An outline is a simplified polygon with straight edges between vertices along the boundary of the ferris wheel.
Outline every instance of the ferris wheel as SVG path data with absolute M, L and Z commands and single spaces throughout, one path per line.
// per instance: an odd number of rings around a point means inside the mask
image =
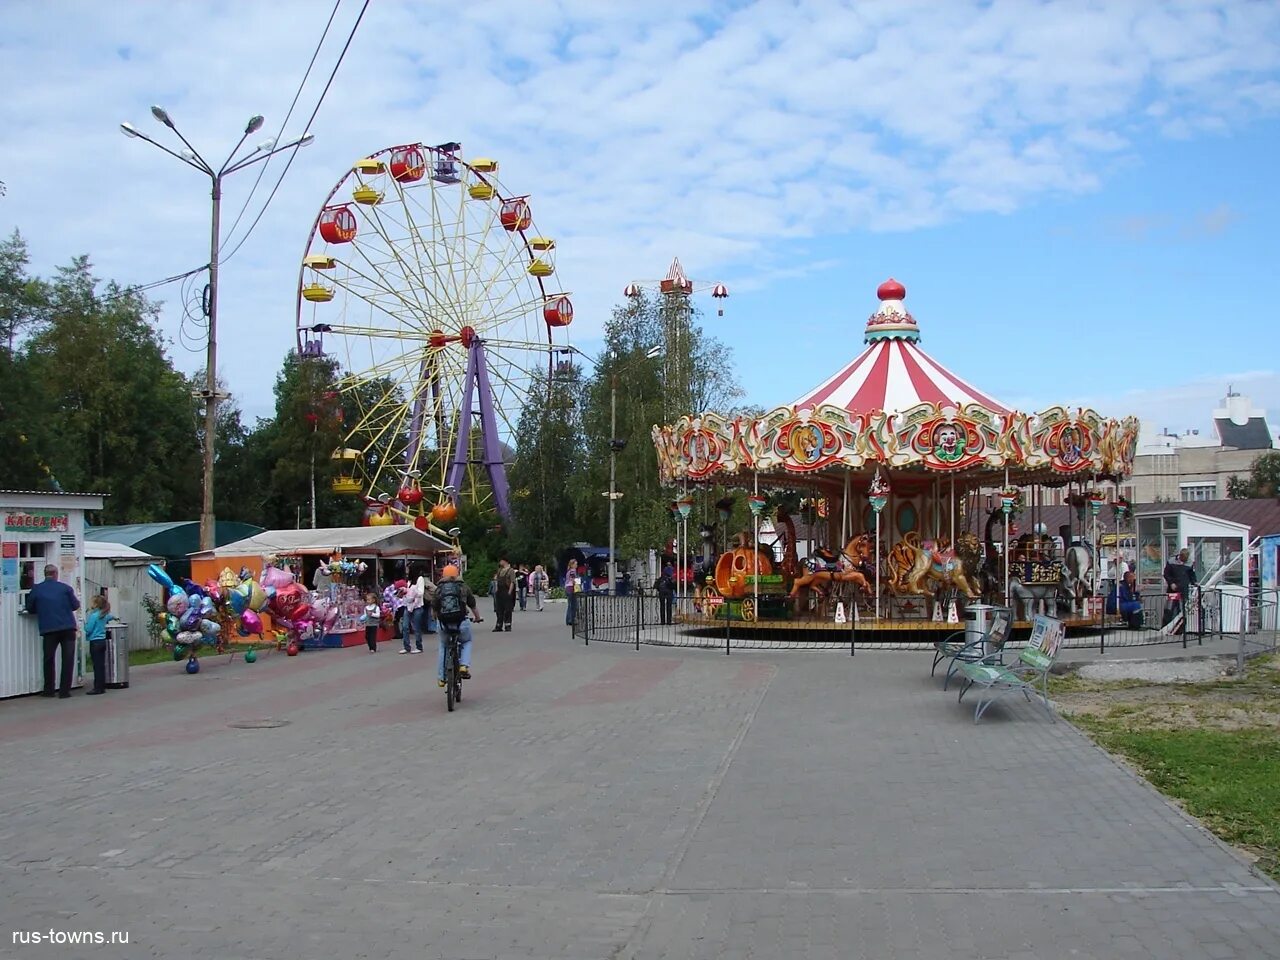
M 334 491 L 362 495 L 375 506 L 373 523 L 414 522 L 425 528 L 428 515 L 446 525 L 462 496 L 509 518 L 509 493 L 506 472 L 522 409 L 545 399 L 558 332 L 562 340 L 574 314 L 571 299 L 555 282 L 555 241 L 535 229 L 529 197 L 509 191 L 497 180 L 497 160 L 461 157 L 461 143 L 430 146 L 418 143 L 385 148 L 358 160 L 331 191 L 312 226 L 299 274 L 296 317 L 298 353 L 302 358 L 332 357 L 342 369 L 337 388 L 348 411 L 342 445 L 333 455 L 339 469 Z

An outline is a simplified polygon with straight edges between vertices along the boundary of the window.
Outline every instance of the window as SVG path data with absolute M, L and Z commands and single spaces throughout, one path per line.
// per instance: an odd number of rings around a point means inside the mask
M 25 592 L 29 590 L 38 582 L 43 579 L 43 570 L 46 560 L 46 550 L 49 545 L 45 542 L 25 542 L 19 542 L 19 603 L 25 603 Z
M 1208 483 L 1186 483 L 1180 484 L 1180 500 L 1186 502 L 1203 502 L 1217 499 L 1216 483 Z

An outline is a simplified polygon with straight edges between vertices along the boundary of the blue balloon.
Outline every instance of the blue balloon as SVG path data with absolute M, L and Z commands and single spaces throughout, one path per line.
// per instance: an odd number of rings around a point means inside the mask
M 152 564 L 147 567 L 147 572 L 149 576 L 167 590 L 171 590 L 175 587 L 173 581 L 169 576 L 163 567 L 157 564 Z
M 229 603 L 233 611 L 238 615 L 242 614 L 248 607 L 250 597 L 238 590 L 231 591 L 228 598 Z

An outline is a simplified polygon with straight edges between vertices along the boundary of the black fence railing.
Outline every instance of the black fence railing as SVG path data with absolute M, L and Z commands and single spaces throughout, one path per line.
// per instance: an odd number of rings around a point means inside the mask
M 816 606 L 799 614 L 790 607 L 721 602 L 711 604 L 688 597 L 663 598 L 651 590 L 635 590 L 625 596 L 590 592 L 576 596 L 572 636 L 585 642 L 720 649 L 727 653 L 735 649 L 847 650 L 852 656 L 858 648 L 899 649 L 931 649 L 936 641 L 966 628 L 965 605 L 957 602 L 955 610 L 959 622 L 933 619 L 932 604 L 921 601 L 913 616 L 887 616 L 902 611 L 901 605 L 877 620 L 858 604 L 832 610 Z M 1242 590 L 1222 587 L 1195 593 L 1186 605 L 1162 595 L 1143 597 L 1141 615 L 1107 612 L 1102 597 L 1084 601 L 1083 610 L 1016 608 L 1012 645 L 1017 646 L 1029 635 L 1030 621 L 1035 612 L 1051 613 L 1067 622 L 1067 648 L 1097 648 L 1102 654 L 1114 649 L 1177 643 L 1186 648 L 1238 636 L 1241 658 L 1258 650 L 1276 649 L 1279 605 L 1275 591 L 1250 594 Z

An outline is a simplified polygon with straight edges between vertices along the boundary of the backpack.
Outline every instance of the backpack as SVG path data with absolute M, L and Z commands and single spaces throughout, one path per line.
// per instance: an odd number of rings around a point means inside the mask
M 438 619 L 446 625 L 455 626 L 461 623 L 466 617 L 466 606 L 463 599 L 462 583 L 457 580 L 445 580 L 438 585 L 436 591 L 437 611 Z

